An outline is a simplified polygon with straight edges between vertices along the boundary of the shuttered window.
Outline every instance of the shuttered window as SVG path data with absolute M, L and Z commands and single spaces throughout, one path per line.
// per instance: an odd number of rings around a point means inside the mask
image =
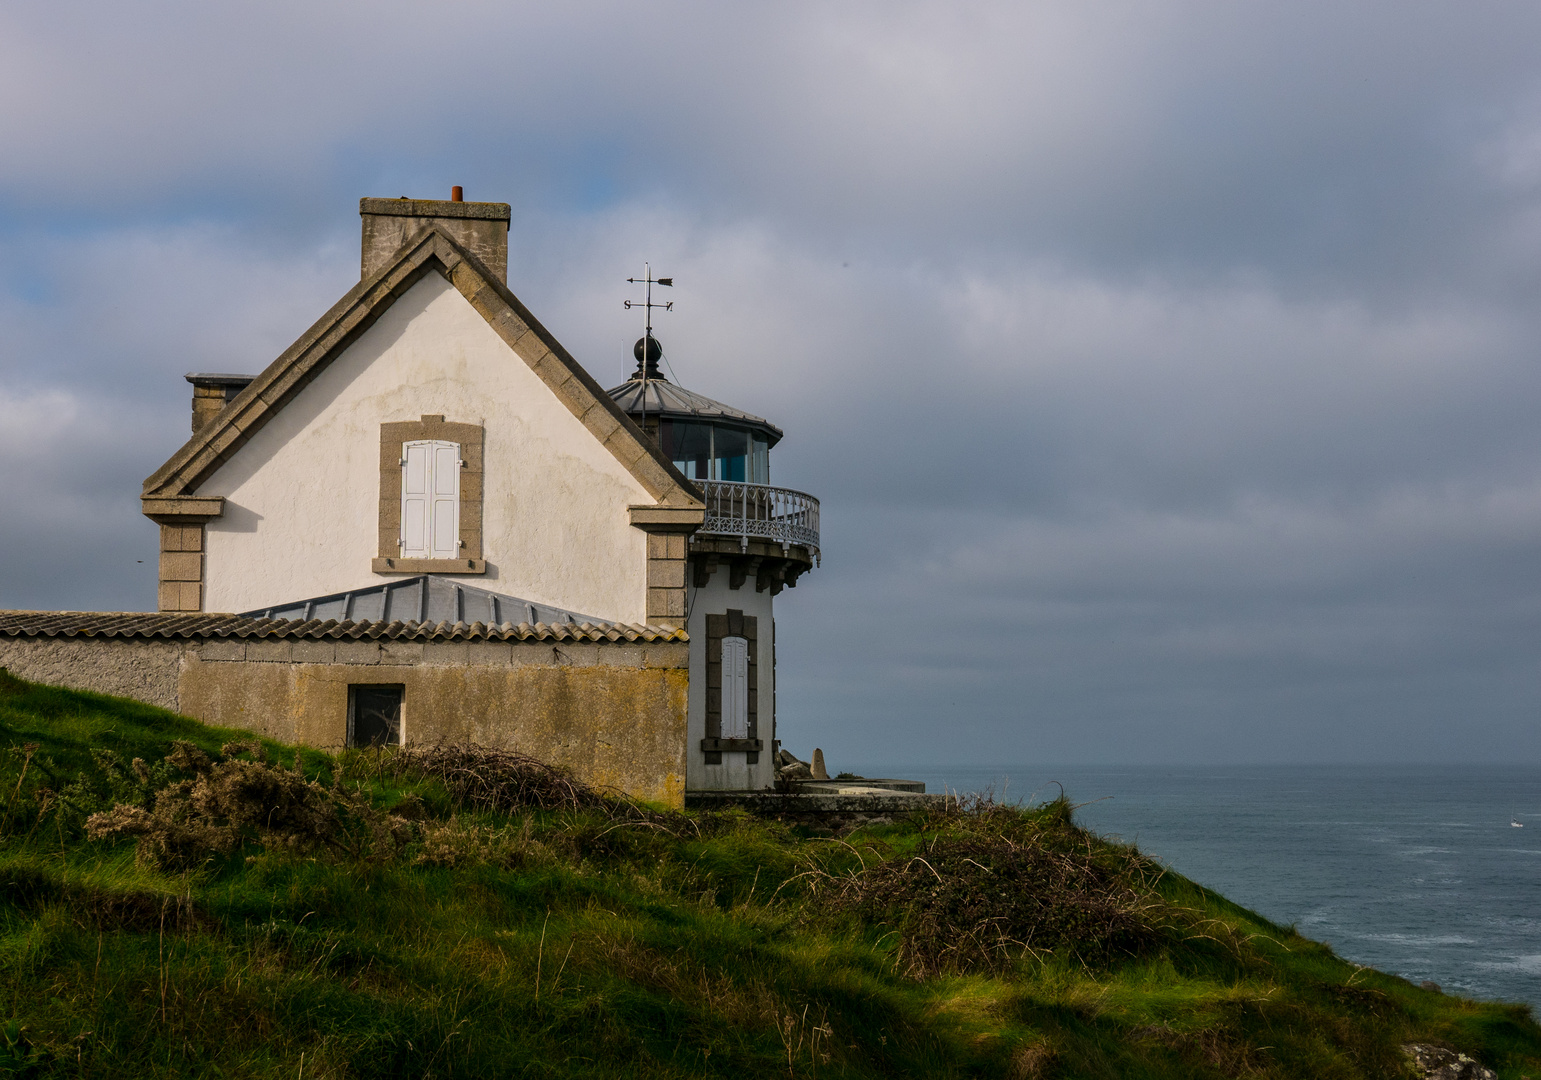
M 725 739 L 746 739 L 750 737 L 748 708 L 749 702 L 748 641 L 742 637 L 725 637 L 722 641 L 722 694 L 721 737 Z
M 402 558 L 451 559 L 459 557 L 459 512 L 461 457 L 459 444 L 439 441 L 416 441 L 403 444 L 400 554 Z
M 705 736 L 700 743 L 706 764 L 721 764 L 723 752 L 743 753 L 745 764 L 756 765 L 762 745 L 758 722 L 757 652 L 758 646 L 757 619 L 737 609 L 728 609 L 724 614 L 706 614 L 706 693 Z

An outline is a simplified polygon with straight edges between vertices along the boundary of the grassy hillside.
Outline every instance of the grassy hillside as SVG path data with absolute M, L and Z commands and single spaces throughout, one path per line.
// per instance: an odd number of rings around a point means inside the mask
M 1400 1043 L 1436 1043 L 1474 1055 L 1507 1077 L 1541 1076 L 1541 1032 L 1525 1007 L 1463 1002 L 1345 962 L 1328 950 L 1075 827 L 1064 801 L 1024 810 L 986 805 L 838 837 L 810 835 L 737 815 L 676 814 L 608 799 L 518 756 L 450 748 L 416 753 L 327 755 L 256 741 L 131 702 L 25 684 L 0 676 L 0 1076 L 445 1077 L 544 1076 L 1382 1077 L 1408 1075 Z

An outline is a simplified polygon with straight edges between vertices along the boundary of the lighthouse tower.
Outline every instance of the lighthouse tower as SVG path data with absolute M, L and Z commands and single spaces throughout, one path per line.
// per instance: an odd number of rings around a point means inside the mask
M 686 790 L 763 790 L 773 787 L 777 741 L 775 697 L 776 657 L 773 599 L 819 562 L 819 501 L 811 495 L 771 485 L 770 452 L 782 438 L 782 431 L 767 420 L 672 384 L 658 370 L 662 348 L 650 332 L 633 347 L 638 367 L 629 379 L 607 393 L 658 445 L 679 470 L 699 488 L 706 508 L 704 524 L 687 539 L 686 628 L 691 640 Z

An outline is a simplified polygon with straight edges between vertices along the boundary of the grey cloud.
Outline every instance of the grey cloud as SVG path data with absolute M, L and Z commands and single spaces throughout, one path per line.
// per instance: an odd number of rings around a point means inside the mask
M 1541 568 L 1541 390 L 1534 294 L 1541 244 L 1541 88 L 1530 56 L 1541 16 L 1525 6 L 1166 4 L 574 5 L 459 4 L 454 15 L 404 2 L 360 9 L 312 4 L 239 9 L 169 4 L 158 15 L 88 4 L 12 5 L 0 14 L 0 328 L 0 500 L 25 510 L 0 518 L 0 604 L 129 607 L 151 603 L 153 531 L 136 512 L 137 483 L 182 441 L 187 369 L 260 369 L 355 281 L 358 195 L 440 195 L 451 182 L 515 206 L 510 284 L 605 384 L 623 379 L 638 329 L 621 281 L 649 258 L 681 283 L 659 333 L 682 382 L 783 425 L 772 478 L 825 499 L 826 563 L 780 602 L 778 707 L 789 738 L 856 764 L 906 757 L 1156 760 L 1535 759 Z
M 1169 263 L 1325 271 L 1370 260 L 1428 273 L 1508 212 L 1520 193 L 1477 190 L 1485 147 L 1524 144 L 1508 104 L 1537 89 L 1527 49 L 1540 17 L 1525 7 L 1488 7 L 1481 18 L 1435 4 L 1163 5 L 792 5 L 753 10 L 682 4 L 458 5 L 455 18 L 426 17 L 418 4 L 380 4 L 364 19 L 339 6 L 278 4 L 239 10 L 168 4 L 161 18 L 81 3 L 9 8 L 8 108 L 0 127 L 10 148 L 0 176 L 36 212 L 56 190 L 120 205 L 218 202 L 215 186 L 309 217 L 320 187 L 350 192 L 360 181 L 449 183 L 453 169 L 475 169 L 480 184 L 556 199 L 601 172 L 624 193 L 637 185 L 738 216 L 769 214 L 811 236 L 847 235 L 881 251 L 938 251 L 1030 243 L 1107 269 Z

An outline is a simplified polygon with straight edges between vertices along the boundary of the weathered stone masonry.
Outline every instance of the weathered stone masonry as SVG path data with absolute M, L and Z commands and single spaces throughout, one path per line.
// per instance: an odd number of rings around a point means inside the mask
M 403 689 L 402 723 L 407 742 L 464 741 L 513 748 L 570 769 L 587 782 L 672 806 L 683 806 L 689 645 L 682 631 L 653 627 L 581 627 L 385 624 L 240 619 L 229 616 L 126 615 L 0 612 L 0 664 L 21 678 L 143 700 L 216 725 L 256 731 L 280 740 L 330 748 L 346 743 L 349 686 L 392 685 Z M 237 623 L 252 628 L 246 634 L 220 631 Z M 120 629 L 94 626 L 112 619 Z

